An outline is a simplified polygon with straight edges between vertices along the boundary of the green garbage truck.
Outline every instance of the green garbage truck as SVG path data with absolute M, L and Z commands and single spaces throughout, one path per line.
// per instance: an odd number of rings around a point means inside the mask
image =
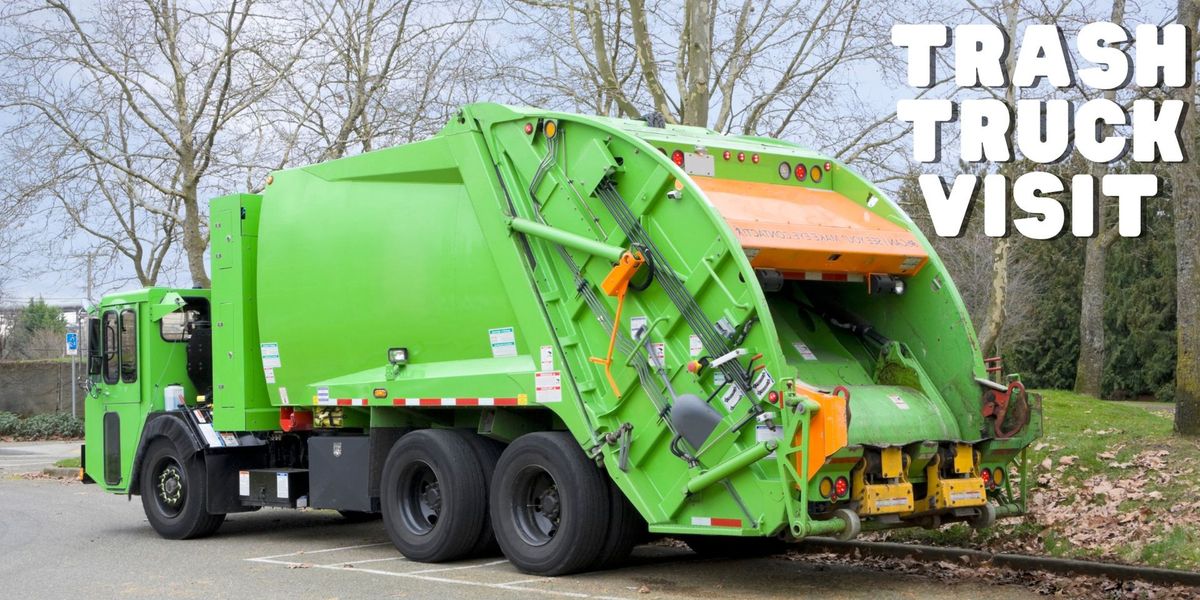
M 90 311 L 84 476 L 109 492 L 139 496 L 151 527 L 168 539 L 212 535 L 228 514 L 266 508 L 333 509 L 354 520 L 378 517 L 400 553 L 414 561 L 449 561 L 499 550 L 523 572 L 554 575 L 615 566 L 648 534 L 678 536 L 698 551 L 755 549 L 772 542 L 964 521 L 980 526 L 1025 511 L 1024 449 L 1041 433 L 1040 400 L 983 357 L 959 294 L 927 240 L 899 207 L 849 166 L 786 141 L 663 124 L 661 117 L 613 119 L 483 103 L 465 106 L 431 139 L 269 175 L 262 193 L 224 196 L 210 201 L 211 289 L 153 288 L 109 295 Z

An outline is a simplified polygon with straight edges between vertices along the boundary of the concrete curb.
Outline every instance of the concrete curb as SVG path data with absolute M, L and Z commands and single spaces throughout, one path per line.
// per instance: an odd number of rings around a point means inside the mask
M 42 473 L 48 476 L 65 479 L 75 480 L 79 480 L 80 468 L 48 467 L 43 469 Z

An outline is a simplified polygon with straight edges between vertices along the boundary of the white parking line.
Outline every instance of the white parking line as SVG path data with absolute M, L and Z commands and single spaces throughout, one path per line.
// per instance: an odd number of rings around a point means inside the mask
M 304 550 L 283 554 L 267 556 L 257 558 L 245 559 L 250 561 L 269 562 L 262 559 L 271 559 L 294 556 L 317 554 L 355 549 L 381 546 L 390 544 L 390 542 L 373 543 L 349 546 L 333 548 L 313 550 Z
M 407 560 L 404 556 L 395 556 L 393 557 L 361 560 L 347 561 L 325 564 L 320 566 L 349 566 L 372 563 L 392 561 Z
M 626 600 L 620 597 L 601 596 L 577 592 L 520 587 L 520 583 L 552 581 L 552 578 L 534 578 L 502 583 L 492 583 L 451 579 L 430 574 L 437 572 L 462 570 L 499 565 L 509 561 L 500 560 L 482 564 L 430 569 L 408 572 L 397 572 L 357 567 L 353 565 L 385 559 L 372 559 L 329 564 L 316 564 L 278 559 L 286 557 L 295 557 L 385 545 L 390 542 L 376 543 L 325 549 L 305 551 L 244 559 L 245 561 L 293 567 L 312 568 L 423 580 L 433 582 L 554 596 L 578 598 L 595 598 L 599 600 Z
M 438 572 L 462 570 L 478 568 L 508 563 L 508 560 L 499 560 L 491 562 L 473 565 L 469 565 L 418 570 L 408 572 L 411 574 L 418 574 Z
M 45 466 L 52 466 L 53 461 L 40 461 L 36 462 L 12 463 L 0 462 L 0 469 L 13 467 L 36 466 L 42 465 Z

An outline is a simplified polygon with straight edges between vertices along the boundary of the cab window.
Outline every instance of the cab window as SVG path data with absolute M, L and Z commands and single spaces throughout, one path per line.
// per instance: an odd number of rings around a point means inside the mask
M 104 382 L 113 385 L 119 381 L 119 375 L 117 333 L 117 314 L 112 311 L 106 311 L 103 316 L 103 330 L 102 353 Z
M 134 383 L 137 378 L 137 316 L 135 311 L 126 309 L 120 313 L 120 371 L 121 381 L 125 383 Z

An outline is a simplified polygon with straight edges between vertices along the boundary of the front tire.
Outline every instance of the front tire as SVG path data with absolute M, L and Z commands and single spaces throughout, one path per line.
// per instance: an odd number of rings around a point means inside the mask
M 563 575 L 596 566 L 607 534 L 607 521 L 610 516 L 610 493 L 603 475 L 570 435 L 562 432 L 538 432 L 522 436 L 507 447 L 501 457 L 493 479 L 490 508 L 492 522 L 497 540 L 506 557 L 522 572 L 547 576 Z
M 162 537 L 168 539 L 190 539 L 208 536 L 215 532 L 225 520 L 225 514 L 209 514 L 206 509 L 206 475 L 203 460 L 199 452 L 186 456 L 168 438 L 159 438 L 152 441 L 146 449 L 140 475 L 140 494 L 145 514 L 153 529 Z
M 481 536 L 486 508 L 486 493 L 482 470 L 471 444 L 457 432 L 445 430 L 423 430 L 403 435 L 393 446 L 387 458 L 381 478 L 381 500 L 384 525 L 394 545 L 407 559 L 423 562 L 442 562 L 464 557 L 470 553 Z

